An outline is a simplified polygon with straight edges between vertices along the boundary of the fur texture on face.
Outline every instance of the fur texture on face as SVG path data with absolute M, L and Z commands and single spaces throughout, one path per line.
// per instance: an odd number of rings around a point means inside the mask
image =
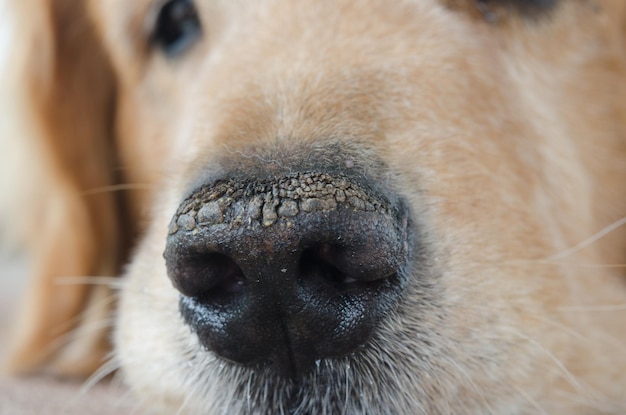
M 28 97 L 38 127 L 33 134 L 41 151 L 48 192 L 37 192 L 32 206 L 42 212 L 50 199 L 59 203 L 58 214 L 45 216 L 44 227 L 22 231 L 32 239 L 51 238 L 55 243 L 36 245 L 38 298 L 48 299 L 18 338 L 18 370 L 45 365 L 61 373 L 88 371 L 101 342 L 79 338 L 72 345 L 83 351 L 77 363 L 65 360 L 68 348 L 51 348 L 40 327 L 62 325 L 99 294 L 73 290 L 76 301 L 58 313 L 59 288 L 43 288 L 57 277 L 119 271 L 132 240 L 137 242 L 124 271 L 114 330 L 115 355 L 107 368 L 118 368 L 142 405 L 160 413 L 245 414 L 621 414 L 626 412 L 626 319 L 623 312 L 626 302 L 626 99 L 626 6 L 621 0 L 569 1 L 369 0 L 303 1 L 194 1 L 200 29 L 187 43 L 171 47 L 170 38 L 156 31 L 165 2 L 110 0 L 47 0 L 40 31 L 57 35 L 44 43 L 43 70 L 26 75 L 35 86 Z M 403 271 L 403 293 L 377 324 L 368 341 L 345 356 L 318 359 L 312 371 L 287 379 L 270 365 L 244 366 L 224 359 L 204 347 L 179 312 L 180 293 L 172 287 L 163 257 L 172 219 L 185 199 L 201 186 L 230 175 L 285 177 L 293 172 L 335 170 L 406 202 L 409 211 L 410 261 Z M 125 193 L 93 191 L 123 185 Z M 71 242 L 59 245 L 59 234 Z

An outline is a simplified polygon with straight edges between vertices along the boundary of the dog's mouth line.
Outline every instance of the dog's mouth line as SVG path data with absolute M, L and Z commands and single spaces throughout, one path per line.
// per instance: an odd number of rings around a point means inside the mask
M 283 318 L 280 325 L 280 331 L 284 340 L 285 345 L 285 349 L 288 354 L 288 359 L 284 360 L 289 363 L 282 368 L 283 374 L 286 378 L 291 379 L 297 381 L 299 372 L 293 344 L 292 340 L 291 340 L 288 327 L 285 323 Z

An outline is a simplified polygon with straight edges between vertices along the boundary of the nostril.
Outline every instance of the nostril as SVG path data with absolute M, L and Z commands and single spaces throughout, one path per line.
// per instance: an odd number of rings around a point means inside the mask
M 320 280 L 335 286 L 339 288 L 356 282 L 356 279 L 348 275 L 337 267 L 333 260 L 333 255 L 334 247 L 327 245 L 323 245 L 319 247 L 306 249 L 302 254 L 300 260 L 300 276 L 308 280 Z
M 170 277 L 176 289 L 186 296 L 202 299 L 217 298 L 233 295 L 242 292 L 246 285 L 246 278 L 243 272 L 234 260 L 226 255 L 221 253 L 211 252 L 213 253 L 189 253 L 179 260 L 170 273 Z
M 353 287 L 376 286 L 380 285 L 383 281 L 395 275 L 395 271 L 382 268 L 378 269 L 372 269 L 361 263 L 358 259 L 361 255 L 355 255 L 355 253 L 344 246 L 337 244 L 324 243 L 314 247 L 306 249 L 302 253 L 299 264 L 301 277 L 308 280 L 316 280 L 323 281 L 339 289 L 345 289 Z

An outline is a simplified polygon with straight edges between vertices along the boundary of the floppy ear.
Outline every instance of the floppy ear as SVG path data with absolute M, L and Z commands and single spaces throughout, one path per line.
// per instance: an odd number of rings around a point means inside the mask
M 105 190 L 116 183 L 116 165 L 113 136 L 114 80 L 109 63 L 88 16 L 88 0 L 23 0 L 11 4 L 17 8 L 16 39 L 21 44 L 14 59 L 20 92 L 16 97 L 16 104 L 23 112 L 20 117 L 24 126 L 19 137 L 11 137 L 15 157 L 23 157 L 14 178 L 16 191 L 11 194 L 9 226 L 19 230 L 31 260 L 29 286 L 17 320 L 7 364 L 10 371 L 21 373 L 44 370 L 67 375 L 85 375 L 103 363 L 103 356 L 109 350 L 106 322 L 110 317 L 113 299 L 110 288 L 78 282 L 76 277 L 117 275 L 125 246 L 122 233 L 119 195 Z

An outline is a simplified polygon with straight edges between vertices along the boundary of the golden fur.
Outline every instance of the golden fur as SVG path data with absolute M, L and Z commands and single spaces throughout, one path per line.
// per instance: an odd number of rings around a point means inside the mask
M 247 413 L 586 414 L 626 414 L 626 80 L 626 3 L 621 0 L 563 0 L 545 13 L 521 13 L 493 2 L 425 0 L 197 1 L 206 34 L 187 54 L 172 60 L 146 46 L 146 18 L 156 5 L 148 0 L 30 0 L 17 3 L 22 48 L 14 55 L 16 108 L 22 131 L 10 145 L 26 163 L 15 163 L 8 174 L 24 179 L 7 194 L 2 211 L 15 239 L 24 241 L 33 259 L 32 285 L 18 324 L 9 367 L 17 373 L 44 370 L 67 375 L 87 375 L 101 365 L 108 347 L 108 331 L 100 327 L 114 311 L 107 285 L 78 283 L 75 277 L 123 275 L 114 331 L 115 354 L 107 369 L 118 368 L 141 404 L 163 413 Z M 258 164 L 277 165 L 300 151 L 333 146 L 348 148 L 357 156 L 349 162 L 366 173 L 374 160 L 381 160 L 389 180 L 408 200 L 430 258 L 427 274 L 413 277 L 427 279 L 437 298 L 422 299 L 413 286 L 400 306 L 378 328 L 366 352 L 322 362 L 321 371 L 331 378 L 318 389 L 314 382 L 297 391 L 289 384 L 222 361 L 200 347 L 178 315 L 178 295 L 167 278 L 162 257 L 169 223 L 188 188 L 219 160 L 244 171 Z

